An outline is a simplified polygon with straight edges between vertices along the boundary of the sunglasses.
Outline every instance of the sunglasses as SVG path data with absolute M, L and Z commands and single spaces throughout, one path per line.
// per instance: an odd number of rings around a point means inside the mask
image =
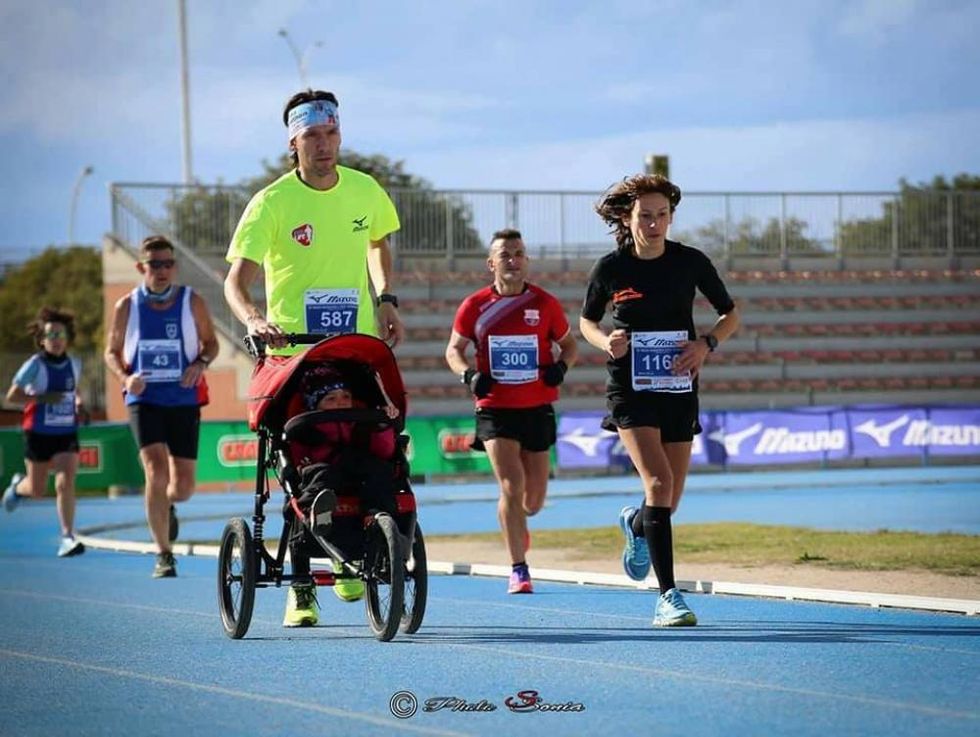
M 67 331 L 49 331 L 42 334 L 45 339 L 63 339 L 67 338 Z
M 176 263 L 175 259 L 162 259 L 160 260 L 154 259 L 142 261 L 143 263 L 153 270 L 157 270 L 165 268 L 173 268 Z

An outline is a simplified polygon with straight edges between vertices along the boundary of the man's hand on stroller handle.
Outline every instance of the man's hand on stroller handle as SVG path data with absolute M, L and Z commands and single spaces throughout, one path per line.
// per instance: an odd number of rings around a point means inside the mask
M 275 348 L 280 348 L 287 345 L 286 337 L 280 326 L 274 323 L 269 322 L 261 314 L 254 314 L 249 316 L 246 322 L 247 331 L 249 336 L 253 336 L 261 340 L 265 345 L 269 345 Z
M 279 331 L 277 341 L 266 340 L 263 336 L 251 332 L 243 338 L 243 342 L 249 354 L 256 358 L 264 357 L 266 347 L 270 345 L 275 348 L 288 346 L 305 345 L 314 345 L 327 338 L 332 337 L 337 333 L 324 334 L 314 333 L 284 333 L 276 326 Z

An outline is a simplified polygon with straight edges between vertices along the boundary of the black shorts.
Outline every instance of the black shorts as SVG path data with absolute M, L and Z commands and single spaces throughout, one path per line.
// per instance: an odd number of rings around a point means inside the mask
M 140 403 L 128 405 L 130 426 L 139 449 L 152 444 L 165 443 L 171 456 L 176 458 L 197 459 L 200 424 L 200 406 L 168 406 Z
M 25 431 L 25 458 L 35 462 L 48 462 L 56 455 L 62 453 L 79 453 L 79 445 L 77 433 L 73 432 L 69 434 L 45 434 Z
M 609 413 L 602 421 L 601 425 L 603 429 L 614 431 L 618 428 L 655 427 L 660 429 L 662 443 L 691 442 L 694 436 L 703 432 L 699 420 L 699 400 L 696 392 L 677 393 L 657 392 L 631 392 L 633 393 L 612 395 L 607 398 L 607 408 Z
M 475 440 L 470 446 L 475 450 L 484 450 L 483 441 L 498 438 L 506 438 L 518 441 L 522 449 L 531 452 L 540 452 L 549 450 L 556 442 L 557 437 L 555 412 L 552 406 L 548 404 L 534 407 L 516 409 L 504 408 L 477 408 Z

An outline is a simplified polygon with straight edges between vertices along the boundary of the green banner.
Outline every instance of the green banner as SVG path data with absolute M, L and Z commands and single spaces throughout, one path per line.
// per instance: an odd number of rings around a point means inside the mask
M 473 439 L 475 423 L 473 416 L 431 416 L 407 419 L 406 432 L 410 439 L 408 454 L 412 475 L 452 474 L 482 472 L 491 473 L 491 466 L 485 453 L 471 450 L 469 446 Z
M 116 423 L 97 423 L 79 429 L 80 454 L 76 488 L 94 490 L 106 489 L 113 484 L 131 487 L 142 487 L 144 482 L 136 446 L 128 424 Z M 5 487 L 14 473 L 24 471 L 24 435 L 20 428 L 5 428 L 0 431 L 0 483 Z M 48 490 L 53 490 L 53 478 L 49 478 Z
M 256 476 L 257 435 L 249 431 L 246 422 L 217 421 L 201 422 L 198 461 L 198 482 L 252 481 Z
M 472 416 L 429 416 L 408 419 L 405 431 L 410 440 L 407 452 L 413 475 L 439 475 L 492 473 L 486 453 L 472 451 L 468 446 L 473 439 L 474 421 Z M 128 424 L 97 423 L 79 429 L 80 465 L 77 483 L 78 489 L 105 489 L 113 485 L 142 488 L 143 478 L 136 447 Z M 255 475 L 257 439 L 244 422 L 212 421 L 201 423 L 198 464 L 198 481 L 202 483 L 251 481 Z M 24 438 L 20 428 L 0 428 L 0 484 L 6 485 L 14 472 L 23 471 Z

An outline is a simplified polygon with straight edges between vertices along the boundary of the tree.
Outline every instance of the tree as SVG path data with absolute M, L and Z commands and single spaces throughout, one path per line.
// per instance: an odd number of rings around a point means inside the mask
M 103 325 L 102 268 L 101 255 L 96 248 L 76 246 L 66 249 L 48 248 L 38 255 L 7 271 L 0 283 L 0 343 L 6 352 L 28 353 L 37 349 L 34 340 L 27 333 L 27 325 L 36 318 L 38 310 L 43 306 L 66 308 L 75 314 L 75 337 L 71 350 L 81 353 L 103 350 Z
M 747 217 L 730 225 L 726 234 L 725 221 L 718 219 L 712 220 L 707 225 L 696 228 L 692 235 L 678 233 L 678 239 L 691 243 L 712 256 L 730 255 L 735 256 L 780 256 L 782 247 L 782 242 L 785 232 L 786 255 L 794 256 L 825 253 L 818 240 L 807 238 L 805 234 L 808 224 L 804 221 L 794 217 L 786 218 L 781 225 L 779 218 L 770 218 L 763 228 L 758 219 Z M 726 238 L 728 249 L 726 253 Z
M 414 251 L 444 253 L 452 240 L 451 246 L 455 252 L 479 252 L 484 247 L 473 225 L 473 214 L 462 200 L 436 192 L 428 181 L 405 172 L 403 161 L 393 161 L 382 155 L 365 155 L 350 151 L 341 151 L 340 164 L 371 174 L 391 194 L 400 215 L 402 228 L 395 236 L 396 245 L 406 255 Z M 289 155 L 284 154 L 274 162 L 262 161 L 263 173 L 233 186 L 196 186 L 189 190 L 175 188 L 172 196 L 166 203 L 170 233 L 180 243 L 213 262 L 223 257 L 240 214 L 253 194 L 293 168 Z
M 906 254 L 936 255 L 948 252 L 951 238 L 954 251 L 959 252 L 980 250 L 980 176 L 964 174 L 955 175 L 950 183 L 942 176 L 937 176 L 929 183 L 911 184 L 903 178 L 899 183 L 900 190 L 895 200 L 883 202 L 881 216 L 855 219 L 841 223 L 841 241 L 844 254 L 892 253 L 893 247 Z

